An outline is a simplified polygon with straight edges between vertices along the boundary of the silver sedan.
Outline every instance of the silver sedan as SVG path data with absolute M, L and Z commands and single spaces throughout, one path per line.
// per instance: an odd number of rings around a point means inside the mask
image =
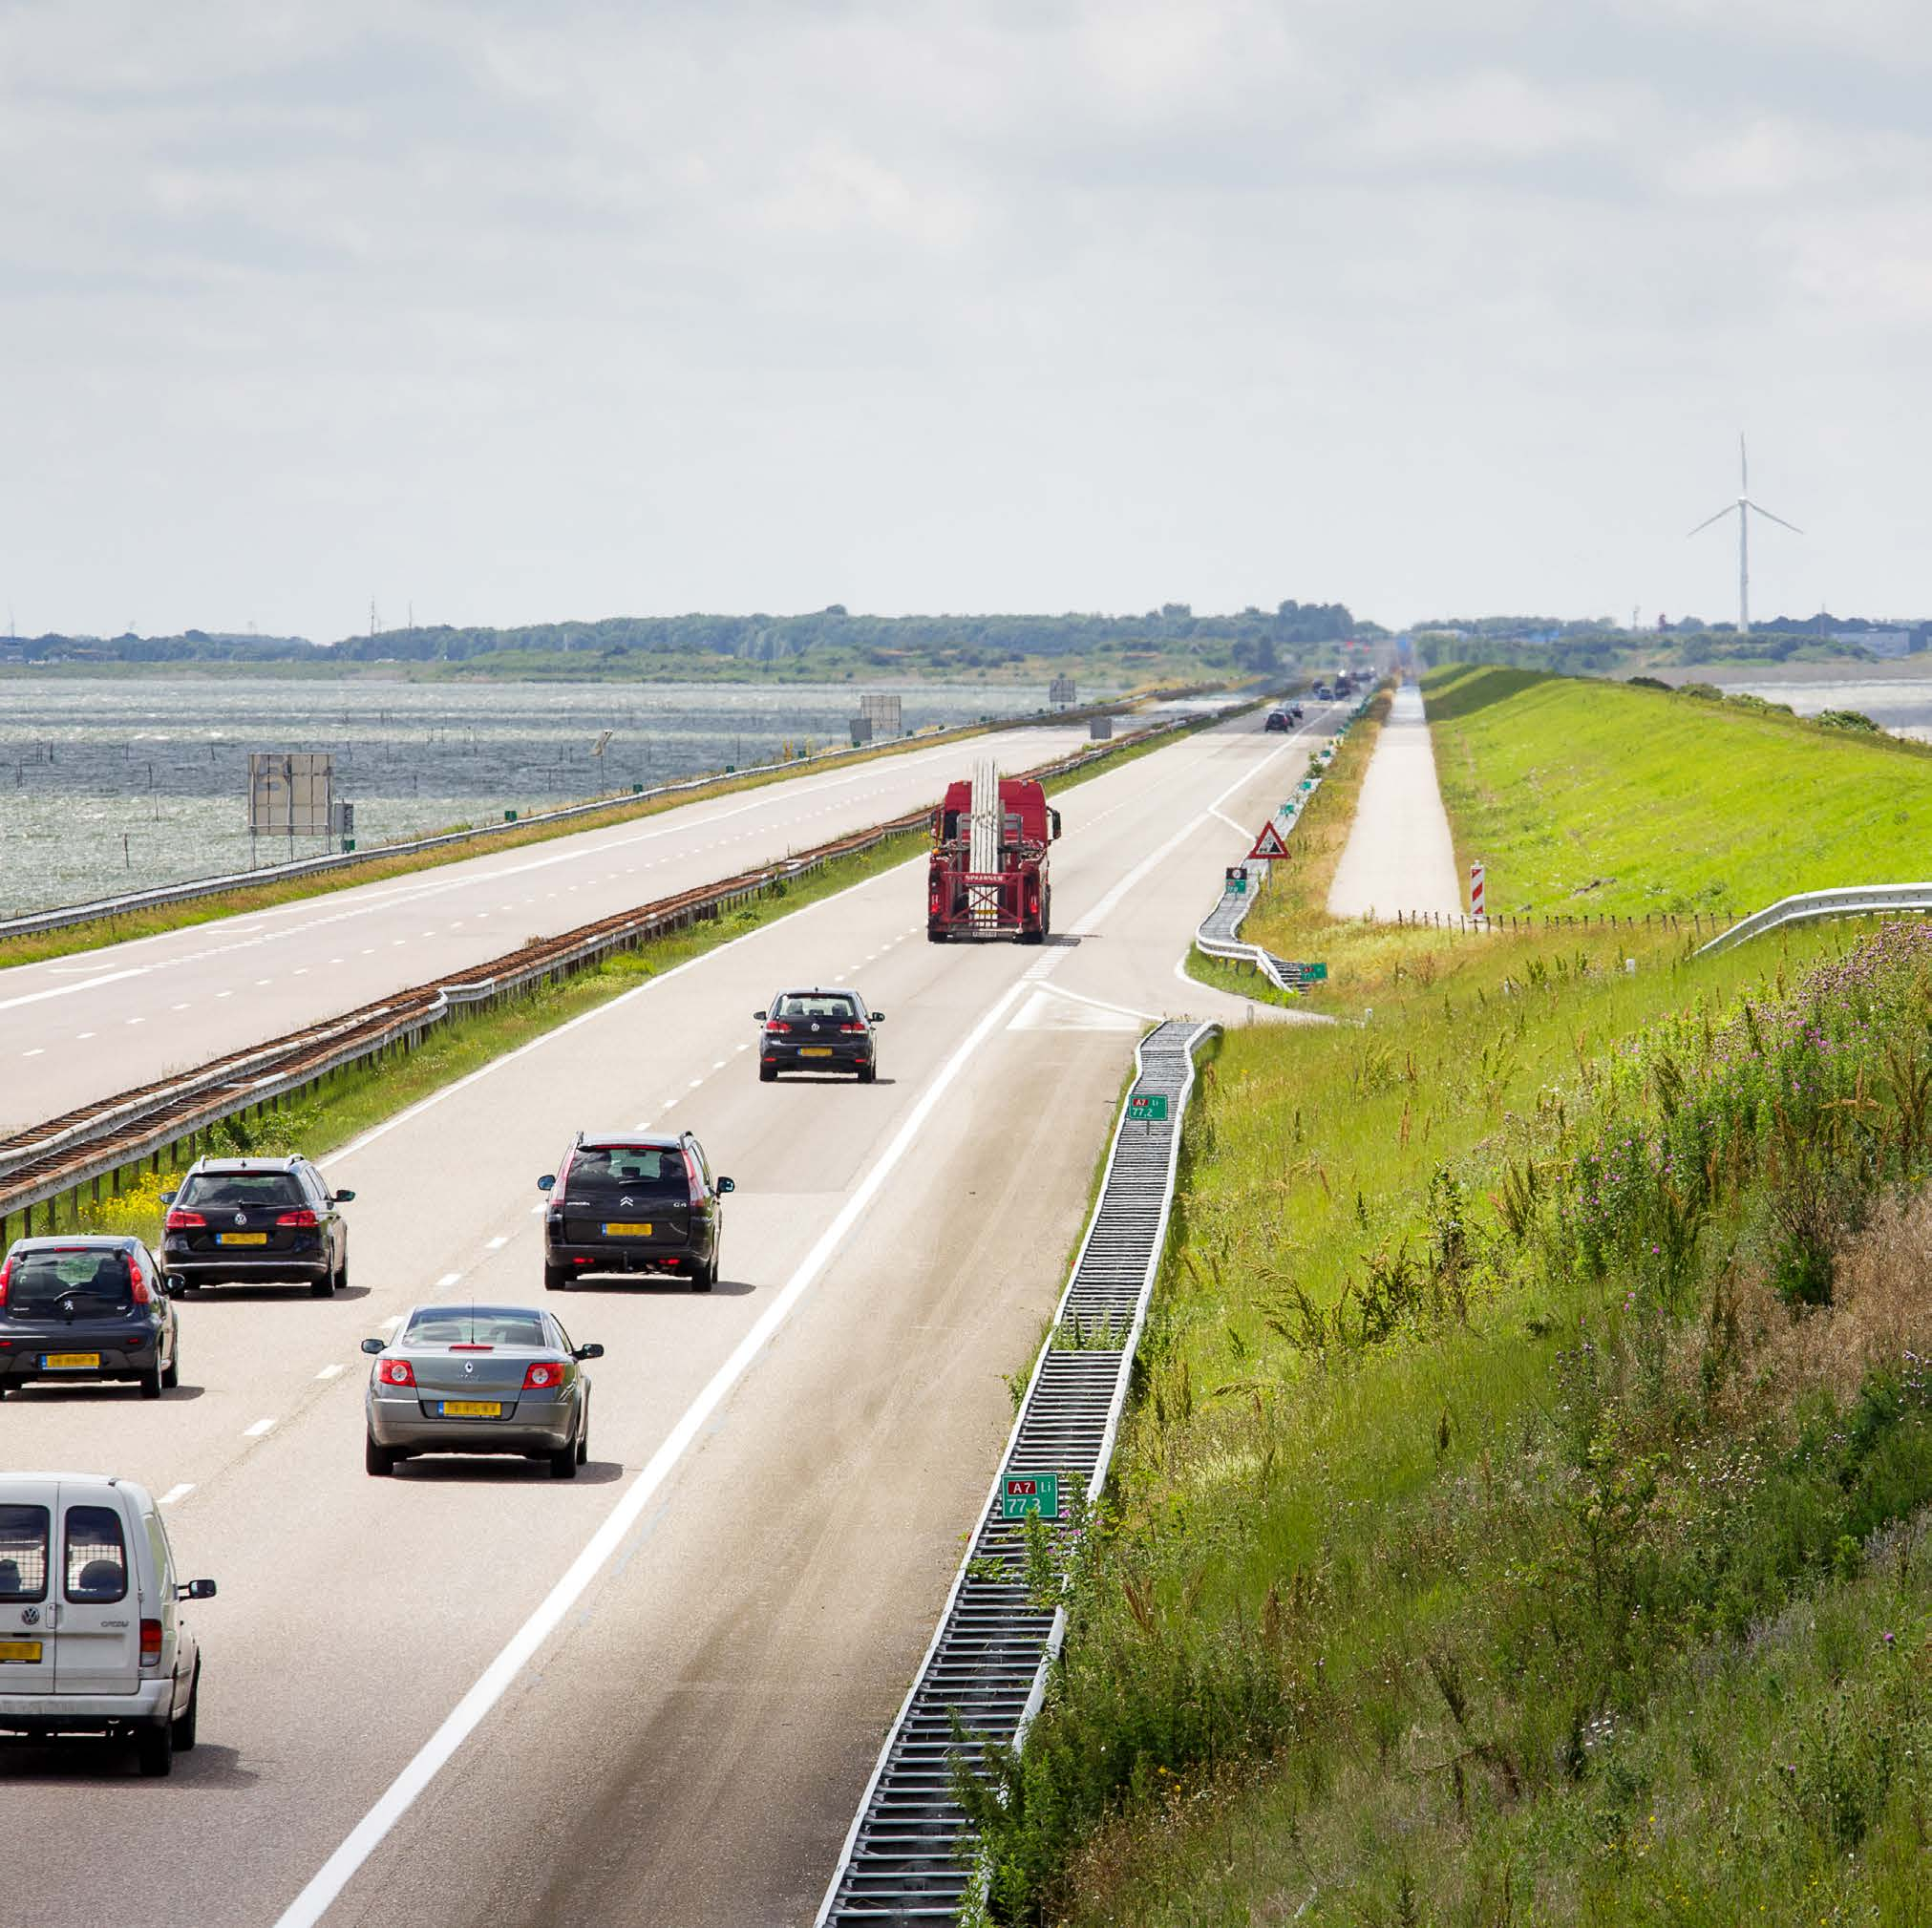
M 553 1477 L 571 1479 L 587 1457 L 590 1383 L 580 1363 L 604 1355 L 601 1345 L 574 1346 L 556 1318 L 541 1308 L 467 1304 L 416 1306 L 401 1321 L 393 1339 L 367 1338 L 361 1348 L 375 1359 L 367 1392 L 366 1470 L 372 1475 L 388 1475 L 398 1461 L 425 1453 L 513 1454 L 547 1461 Z

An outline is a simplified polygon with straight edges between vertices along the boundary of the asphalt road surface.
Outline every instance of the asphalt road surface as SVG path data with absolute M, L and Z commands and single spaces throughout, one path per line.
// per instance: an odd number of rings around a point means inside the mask
M 1046 726 L 1006 731 L 685 805 L 616 826 L 453 861 L 407 877 L 302 899 L 271 910 L 0 971 L 0 1133 L 20 1128 L 441 976 L 482 964 L 525 943 L 756 866 L 936 801 L 945 782 L 968 773 L 976 757 L 991 752 L 1005 771 L 1030 767 L 1088 746 L 1086 730 Z
M 1144 1019 L 1182 1010 L 1243 1022 L 1248 1007 L 1180 978 L 1177 963 L 1242 840 L 1301 774 L 1307 738 L 1264 737 L 1252 719 L 1178 743 L 1069 793 L 1052 866 L 1056 936 L 1047 946 L 927 944 L 920 867 L 901 867 L 730 943 L 495 1063 L 324 1161 L 329 1176 L 355 1189 L 350 1293 L 231 1289 L 182 1303 L 182 1387 L 159 1402 L 74 1386 L 12 1395 L 0 1414 L 11 1465 L 119 1472 L 163 1495 L 183 1571 L 218 1579 L 221 1598 L 191 1609 L 205 1655 L 199 1748 L 156 1782 L 97 1744 L 0 1747 L 0 1800 L 15 1842 L 0 1916 L 47 1928 L 105 1922 L 459 1924 L 776 1924 L 810 1920 L 884 1730 L 919 1660 L 1012 1415 L 1002 1375 L 1024 1366 L 1056 1294 Z M 569 1485 L 519 1461 L 415 1461 L 382 1480 L 362 1471 L 362 1336 L 385 1331 L 413 1302 L 470 1298 L 550 1304 L 579 1343 L 597 1339 L 589 1464 Z M 595 1282 L 543 1295 L 536 1185 L 577 1130 L 689 1124 L 739 1189 L 727 1202 L 722 1283 L 710 1297 L 666 1282 Z M 879 1083 L 755 1080 L 753 1013 L 784 985 L 852 984 L 886 1015 Z
M 1399 685 L 1364 777 L 1354 819 L 1332 882 L 1327 908 L 1336 917 L 1375 917 L 1391 922 L 1397 914 L 1430 913 L 1454 918 L 1465 909 L 1449 822 L 1440 791 L 1432 738 L 1419 684 Z

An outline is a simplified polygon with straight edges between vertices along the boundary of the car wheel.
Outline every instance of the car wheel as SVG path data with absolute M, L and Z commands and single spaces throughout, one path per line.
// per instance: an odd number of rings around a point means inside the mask
M 168 1363 L 160 1376 L 160 1385 L 165 1389 L 175 1389 L 180 1384 L 179 1366 L 179 1351 L 178 1342 Z
M 701 1262 L 693 1259 L 690 1273 L 690 1284 L 692 1291 L 702 1293 L 711 1292 L 718 1277 L 721 1249 L 715 1245 L 711 1260 L 707 1262 Z
M 173 1723 L 173 1746 L 175 1750 L 183 1752 L 192 1750 L 196 1745 L 198 1721 L 199 1680 L 199 1659 L 187 1704 L 181 1713 Z
M 859 1082 L 865 1084 L 873 1084 L 876 1080 L 876 1065 L 866 1065 L 860 1068 L 858 1074 Z
M 350 1271 L 346 1251 L 336 1273 L 333 1290 L 338 1293 L 346 1291 L 349 1284 Z
M 145 1777 L 167 1777 L 172 1771 L 174 1746 L 174 1726 L 169 1722 L 144 1725 L 137 1729 L 135 1745 L 138 1765 L 140 1774 Z
M 775 1068 L 760 1065 L 758 1074 L 761 1082 L 772 1082 L 775 1081 L 777 1074 Z
M 550 1475 L 556 1479 L 574 1479 L 577 1474 L 579 1461 L 577 1446 L 573 1441 L 548 1456 Z
M 158 1356 L 153 1368 L 139 1379 L 140 1395 L 144 1400 L 159 1398 L 164 1388 L 163 1372 Z
M 567 1268 L 553 1266 L 546 1263 L 543 1269 L 543 1282 L 546 1290 L 556 1291 L 566 1289 L 569 1275 Z
M 310 1281 L 310 1290 L 313 1297 L 326 1298 L 332 1294 L 335 1282 L 333 1271 L 328 1270 L 318 1277 Z
M 397 1456 L 394 1450 L 380 1446 L 372 1435 L 366 1435 L 365 1468 L 369 1474 L 374 1476 L 389 1476 L 393 1472 Z
M 588 1456 L 588 1403 L 586 1399 L 583 1409 L 576 1446 L 576 1461 L 579 1466 L 586 1465 Z

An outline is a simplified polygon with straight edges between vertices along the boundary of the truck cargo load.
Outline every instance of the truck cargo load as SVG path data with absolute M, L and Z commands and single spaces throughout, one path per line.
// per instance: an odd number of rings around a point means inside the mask
M 935 943 L 984 937 L 1042 943 L 1051 928 L 1050 843 L 1060 835 L 1059 814 L 1047 806 L 1044 790 L 1037 779 L 1000 777 L 991 759 L 981 760 L 971 780 L 949 784 L 933 820 L 933 845 L 928 867 L 928 940 Z

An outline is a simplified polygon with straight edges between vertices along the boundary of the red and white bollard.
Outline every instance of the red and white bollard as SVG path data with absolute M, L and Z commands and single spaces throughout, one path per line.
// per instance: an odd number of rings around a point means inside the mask
M 1485 865 L 1478 859 L 1471 863 L 1469 892 L 1471 916 L 1479 918 L 1485 916 Z

